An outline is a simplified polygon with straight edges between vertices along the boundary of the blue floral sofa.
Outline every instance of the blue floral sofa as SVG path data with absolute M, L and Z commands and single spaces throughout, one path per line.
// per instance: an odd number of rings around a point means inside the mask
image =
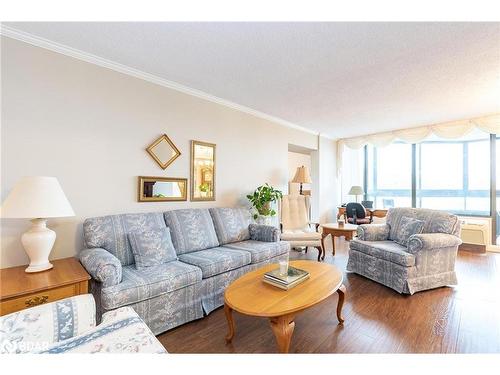
M 273 263 L 288 257 L 290 246 L 279 238 L 279 228 L 255 224 L 249 211 L 243 208 L 211 208 L 207 209 L 183 209 L 154 213 L 121 214 L 86 219 L 83 225 L 85 248 L 79 254 L 79 259 L 92 277 L 91 291 L 97 301 L 98 317 L 103 313 L 125 306 L 132 307 L 156 335 L 190 321 L 200 318 L 223 305 L 224 290 L 234 280 L 245 273 L 269 263 Z M 168 227 L 178 259 L 161 265 L 137 269 L 128 236 L 129 232 L 161 230 Z
M 426 209 L 404 208 L 392 208 L 388 210 L 386 224 L 369 224 L 357 226 L 357 238 L 350 242 L 350 246 L 347 270 L 358 274 L 378 282 L 395 290 L 400 293 L 411 294 L 420 291 L 444 286 L 458 284 L 454 268 L 458 247 L 462 242 L 459 237 L 460 231 L 460 221 L 457 216 L 441 211 Z M 409 226 L 404 224 L 411 221 L 421 223 L 420 231 L 414 234 L 408 232 Z

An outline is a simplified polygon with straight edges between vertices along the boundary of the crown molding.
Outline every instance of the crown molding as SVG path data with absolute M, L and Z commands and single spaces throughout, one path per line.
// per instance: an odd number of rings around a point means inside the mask
M 58 53 L 80 60 L 109 69 L 137 78 L 189 95 L 222 105 L 286 127 L 298 130 L 319 136 L 319 132 L 301 126 L 282 119 L 259 111 L 218 97 L 196 89 L 191 88 L 127 66 L 59 43 L 1 24 L 0 34 L 20 41 Z

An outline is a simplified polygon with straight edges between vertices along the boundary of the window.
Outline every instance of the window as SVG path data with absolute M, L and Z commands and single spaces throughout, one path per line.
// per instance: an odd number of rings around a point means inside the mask
M 496 188 L 495 186 L 496 192 L 496 201 L 493 207 L 492 214 L 496 220 L 496 245 L 500 245 L 500 138 L 496 137 L 494 140 L 495 144 L 496 164 Z
M 423 142 L 416 145 L 416 207 L 439 209 L 463 215 L 489 215 L 490 209 L 489 187 L 490 183 L 490 144 L 489 135 L 480 132 L 476 132 L 467 139 L 459 141 L 435 140 Z
M 426 190 L 440 190 L 463 189 L 463 149 L 462 144 L 453 143 L 449 144 L 438 142 L 427 143 L 418 144 L 417 148 L 420 158 L 419 179 L 419 189 Z
M 490 155 L 490 135 L 479 131 L 475 131 L 460 140 L 449 140 L 433 137 L 419 144 L 393 143 L 388 146 L 379 148 L 371 146 L 366 147 L 366 177 L 365 186 L 368 200 L 373 200 L 376 207 L 408 206 L 438 209 L 462 215 L 472 215 L 489 216 L 491 208 L 490 199 L 490 168 L 492 161 Z M 497 170 L 500 157 L 497 152 Z M 500 175 L 497 171 L 497 181 L 500 183 Z
M 411 173 L 412 145 L 404 143 L 393 143 L 385 147 L 379 148 L 368 145 L 368 172 L 368 179 L 366 188 L 368 200 L 374 200 L 374 207 L 382 207 L 386 208 L 398 206 L 411 206 L 411 184 L 412 178 Z

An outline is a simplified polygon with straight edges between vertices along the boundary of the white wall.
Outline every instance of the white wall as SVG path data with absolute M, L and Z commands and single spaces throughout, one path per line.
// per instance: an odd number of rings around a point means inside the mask
M 300 184 L 291 182 L 294 177 L 298 167 L 305 166 L 311 171 L 311 156 L 305 154 L 294 152 L 288 151 L 288 182 L 289 180 L 288 189 L 288 193 L 291 194 L 298 195 L 300 191 Z M 303 190 L 311 190 L 311 184 L 303 184 Z
M 288 178 L 288 143 L 317 150 L 318 137 L 308 133 L 289 128 L 216 104 L 100 67 L 8 38 L 2 36 L 1 191 L 2 202 L 19 177 L 27 175 L 57 176 L 76 213 L 76 217 L 50 220 L 49 224 L 57 233 L 58 237 L 50 259 L 72 256 L 82 247 L 82 222 L 86 217 L 131 212 L 163 211 L 171 209 L 189 207 L 231 206 L 246 204 L 245 194 L 266 182 L 286 191 Z M 189 143 L 191 139 L 217 143 L 217 200 L 213 202 L 179 202 L 137 203 L 137 175 L 154 176 L 189 177 Z M 25 264 L 29 261 L 20 244 L 20 236 L 29 226 L 29 220 L 1 219 L 0 267 Z M 165 170 L 161 169 L 144 149 L 162 133 L 166 133 L 181 151 L 181 156 Z M 334 160 L 335 152 L 326 144 L 334 142 L 322 140 L 321 157 Z M 321 190 L 325 196 L 332 196 L 335 191 L 324 193 L 329 189 L 335 190 L 329 181 Z M 327 169 L 333 173 L 335 169 L 333 165 Z
M 319 142 L 319 147 L 318 151 L 319 155 L 319 211 L 318 211 L 320 223 L 331 222 L 335 222 L 336 220 L 337 209 L 340 199 L 338 188 L 339 183 L 336 172 L 337 171 L 336 164 L 336 142 L 330 139 L 324 137 L 320 137 Z

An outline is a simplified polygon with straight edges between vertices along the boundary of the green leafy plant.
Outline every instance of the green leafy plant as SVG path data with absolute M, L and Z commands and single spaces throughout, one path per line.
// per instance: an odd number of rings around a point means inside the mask
M 254 219 L 257 219 L 259 215 L 266 216 L 272 216 L 276 215 L 276 211 L 271 208 L 271 203 L 276 202 L 277 200 L 282 198 L 282 192 L 275 189 L 267 183 L 259 187 L 255 190 L 253 194 L 247 195 L 247 198 L 251 203 L 256 210 L 257 210 L 258 214 L 254 214 Z
M 199 188 L 201 192 L 208 192 L 210 188 L 209 184 L 207 183 L 203 183 L 199 185 Z

